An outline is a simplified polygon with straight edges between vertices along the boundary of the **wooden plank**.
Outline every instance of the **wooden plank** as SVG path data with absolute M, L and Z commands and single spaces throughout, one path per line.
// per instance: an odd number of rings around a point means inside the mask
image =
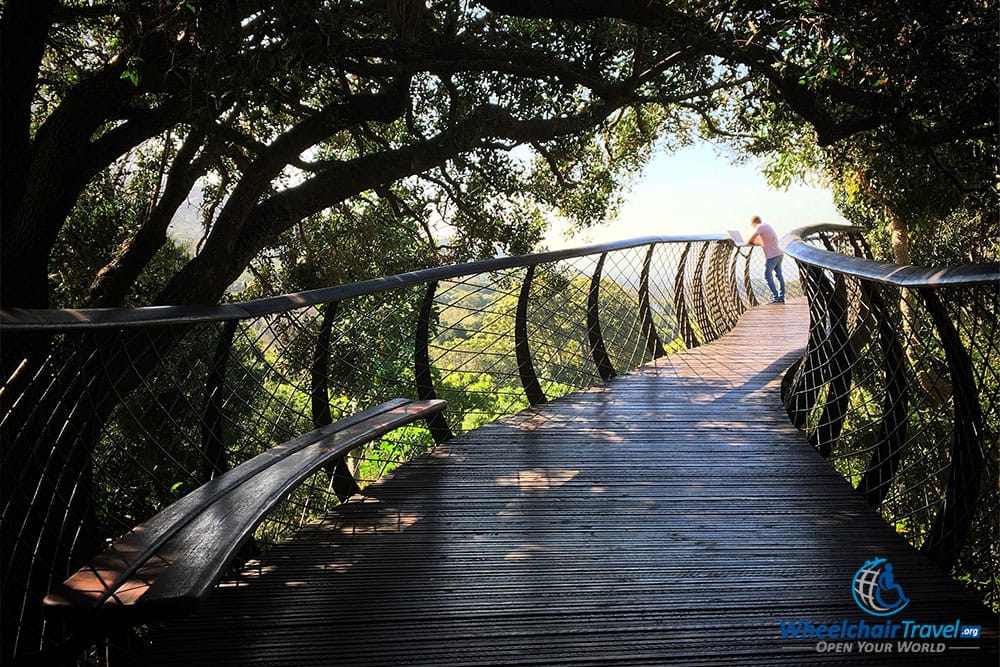
M 140 576 L 146 583 L 152 573 L 146 564 L 170 540 L 181 534 L 209 507 L 264 471 L 274 466 L 287 471 L 290 457 L 293 465 L 298 453 L 321 451 L 329 458 L 336 458 L 339 452 L 346 451 L 382 428 L 412 421 L 428 410 L 440 410 L 444 403 L 439 402 L 432 406 L 420 405 L 407 409 L 413 403 L 406 399 L 394 399 L 315 430 L 270 449 L 202 485 L 136 528 L 65 581 L 45 598 L 44 603 L 49 611 L 80 615 L 91 613 L 114 596 L 125 597 L 121 590 L 124 586 L 129 592 L 128 603 L 115 599 L 120 604 L 132 604 L 142 587 L 126 583 L 142 569 Z M 168 560 L 156 559 L 159 567 L 167 566 Z M 329 446 L 335 442 L 336 451 Z
M 159 629 L 138 664 L 345 665 L 612 665 L 997 664 L 997 619 L 960 586 L 897 536 L 793 429 L 778 401 L 779 373 L 805 341 L 807 313 L 803 303 L 757 308 L 743 317 L 736 331 L 716 342 L 651 363 L 638 373 L 477 429 L 396 470 L 393 475 L 277 547 L 240 579 L 218 589 L 197 614 Z M 811 619 L 819 624 L 864 616 L 851 597 L 850 584 L 861 563 L 877 555 L 889 559 L 912 602 L 905 615 L 924 623 L 982 624 L 986 640 L 936 654 L 853 654 L 817 653 L 817 640 L 781 639 L 781 620 Z
M 127 613 L 137 614 L 136 606 L 141 606 L 142 617 L 147 618 L 189 612 L 216 583 L 229 562 L 267 513 L 302 481 L 328 463 L 361 444 L 375 439 L 399 427 L 441 411 L 447 405 L 441 400 L 408 401 L 345 428 L 332 430 L 321 439 L 301 447 L 246 480 L 197 514 L 127 581 L 123 583 L 105 605 L 109 613 L 118 613 L 117 606 Z

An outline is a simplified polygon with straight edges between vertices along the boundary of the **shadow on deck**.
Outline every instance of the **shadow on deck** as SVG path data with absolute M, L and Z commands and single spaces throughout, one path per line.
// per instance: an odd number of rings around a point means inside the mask
M 805 343 L 808 315 L 805 302 L 752 309 L 724 339 L 653 362 L 633 374 L 477 429 L 436 448 L 273 550 L 237 584 L 223 585 L 196 615 L 157 630 L 141 664 L 339 665 L 716 664 L 997 664 L 997 617 L 894 533 L 796 432 L 780 407 L 780 375 Z M 865 614 L 852 597 L 852 579 L 861 566 L 875 557 L 888 558 L 910 602 L 902 613 L 885 619 Z M 892 653 L 862 654 L 858 639 L 845 640 L 851 654 L 817 652 L 830 638 L 782 638 L 782 622 L 843 625 L 864 621 L 872 646 Z M 899 653 L 905 620 L 924 625 L 954 625 L 983 625 L 984 640 L 917 638 L 944 653 Z M 882 640 L 878 629 L 897 625 L 896 637 Z

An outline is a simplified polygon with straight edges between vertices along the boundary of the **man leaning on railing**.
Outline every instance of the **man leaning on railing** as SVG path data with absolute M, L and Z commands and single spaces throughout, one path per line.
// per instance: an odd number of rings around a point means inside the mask
M 776 233 L 770 225 L 762 222 L 760 216 L 755 215 L 751 220 L 753 230 L 744 245 L 757 245 L 763 248 L 765 256 L 764 278 L 772 294 L 772 304 L 783 304 L 785 300 L 785 284 L 781 266 L 783 257 L 783 253 L 779 245 Z M 777 278 L 778 286 L 775 285 L 775 277 Z

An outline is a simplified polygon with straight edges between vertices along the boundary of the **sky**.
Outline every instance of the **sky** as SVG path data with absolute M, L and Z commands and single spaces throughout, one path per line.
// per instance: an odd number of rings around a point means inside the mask
M 833 204 L 832 194 L 823 188 L 795 185 L 786 190 L 770 188 L 754 163 L 735 164 L 713 144 L 703 141 L 671 153 L 658 153 L 626 196 L 617 216 L 604 225 L 581 232 L 568 239 L 565 234 L 566 226 L 555 221 L 543 244 L 551 250 L 657 235 L 719 233 L 732 229 L 739 230 L 746 236 L 750 228 L 749 219 L 756 214 L 774 227 L 780 237 L 797 227 L 818 223 L 846 223 Z M 171 236 L 192 246 L 202 235 L 200 215 L 193 203 L 181 210 L 169 229 Z
M 713 144 L 702 142 L 673 153 L 661 153 L 653 158 L 640 180 L 634 184 L 615 218 L 604 225 L 583 232 L 570 239 L 565 238 L 565 227 L 557 224 L 545 239 L 549 250 L 654 235 L 721 233 L 733 229 L 745 232 L 750 229 L 749 219 L 755 214 L 774 227 L 779 236 L 801 226 L 818 223 L 846 223 L 836 209 L 831 192 L 823 188 L 796 184 L 785 190 L 770 187 L 754 162 L 736 165 Z

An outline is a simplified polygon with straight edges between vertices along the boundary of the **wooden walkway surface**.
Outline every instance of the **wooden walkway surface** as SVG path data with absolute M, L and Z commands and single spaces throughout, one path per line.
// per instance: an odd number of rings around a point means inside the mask
M 166 626 L 141 658 L 146 665 L 626 665 L 997 664 L 997 618 L 896 535 L 790 426 L 778 399 L 780 375 L 804 344 L 808 317 L 804 303 L 755 308 L 722 340 L 654 362 L 634 374 L 473 431 L 410 463 L 328 517 L 272 551 L 246 585 L 218 589 L 198 615 Z M 851 579 L 864 562 L 877 556 L 888 558 L 911 603 L 893 622 L 982 625 L 986 640 L 934 640 L 938 654 L 900 654 L 897 638 L 889 642 L 892 653 L 862 654 L 857 640 L 848 641 L 849 654 L 816 651 L 821 639 L 782 639 L 782 621 L 884 625 L 883 619 L 865 614 L 852 599 Z

